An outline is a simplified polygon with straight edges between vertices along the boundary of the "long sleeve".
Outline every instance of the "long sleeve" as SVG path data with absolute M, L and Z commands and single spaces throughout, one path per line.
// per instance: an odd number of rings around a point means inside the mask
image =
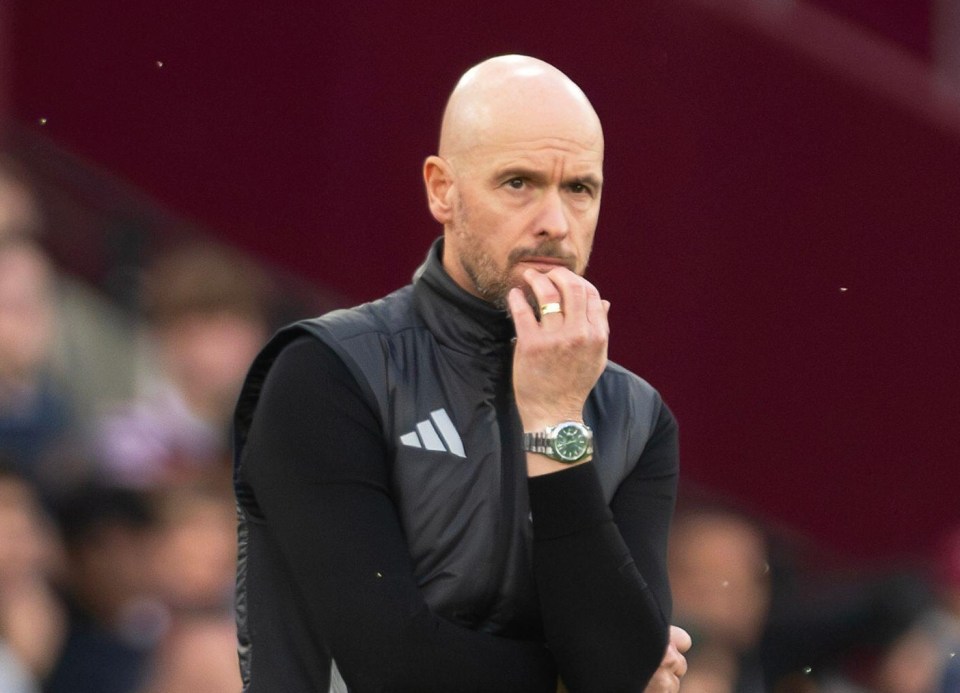
M 677 422 L 667 405 L 662 403 L 651 435 L 634 469 L 620 486 L 610 504 L 615 522 L 640 572 L 655 596 L 666 620 L 672 617 L 672 601 L 667 572 L 667 549 L 670 526 L 676 500 L 679 475 L 679 435 Z
M 306 633 L 306 642 L 273 650 L 282 661 L 267 662 L 254 653 L 251 691 L 280 691 L 284 667 L 303 667 L 327 647 L 353 693 L 381 690 L 449 693 L 455 691 L 554 691 L 557 674 L 551 656 L 541 643 L 511 640 L 455 626 L 431 613 L 418 590 L 398 515 L 390 494 L 387 454 L 378 420 L 365 401 L 356 382 L 338 357 L 318 340 L 300 338 L 283 350 L 269 373 L 247 439 L 241 466 L 242 482 L 252 490 L 264 540 L 272 543 L 283 565 L 271 566 L 274 584 L 249 585 L 247 589 L 289 590 L 296 607 L 292 630 Z M 250 603 L 251 619 L 258 604 Z
M 534 563 L 547 641 L 556 658 L 563 680 L 571 692 L 642 691 L 663 657 L 671 607 L 666 571 L 667 535 L 675 498 L 678 466 L 676 424 L 668 409 L 663 406 L 652 436 L 635 468 L 618 491 L 608 509 L 592 462 L 528 480 L 534 528 Z

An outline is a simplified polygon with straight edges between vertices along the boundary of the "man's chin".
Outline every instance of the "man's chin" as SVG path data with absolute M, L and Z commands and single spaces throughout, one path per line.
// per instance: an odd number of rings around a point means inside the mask
M 531 288 L 525 282 L 521 281 L 520 282 L 511 284 L 504 284 L 497 292 L 489 292 L 483 297 L 496 308 L 509 311 L 508 296 L 510 292 L 513 288 L 518 288 L 522 290 L 525 298 L 530 306 L 536 311 L 539 305 Z

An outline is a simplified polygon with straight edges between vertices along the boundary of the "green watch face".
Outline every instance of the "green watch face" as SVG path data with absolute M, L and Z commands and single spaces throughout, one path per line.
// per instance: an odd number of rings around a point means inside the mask
M 571 425 L 567 425 L 558 430 L 554 442 L 554 447 L 558 455 L 562 460 L 569 461 L 574 461 L 583 457 L 587 449 L 588 443 L 587 439 L 583 432 L 579 427 Z

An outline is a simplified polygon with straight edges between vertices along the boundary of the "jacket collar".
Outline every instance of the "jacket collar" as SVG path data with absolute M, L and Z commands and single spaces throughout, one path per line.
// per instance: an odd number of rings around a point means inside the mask
M 461 353 L 482 357 L 495 354 L 502 355 L 511 350 L 515 330 L 512 320 L 507 312 L 465 291 L 449 276 L 442 264 L 443 242 L 442 236 L 433 243 L 425 261 L 413 276 L 414 292 L 417 309 L 427 326 L 440 344 Z

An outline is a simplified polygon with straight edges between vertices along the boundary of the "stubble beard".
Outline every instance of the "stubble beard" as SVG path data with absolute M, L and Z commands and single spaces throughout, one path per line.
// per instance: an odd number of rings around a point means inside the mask
M 561 259 L 571 271 L 576 271 L 576 263 L 572 257 L 564 255 L 555 241 L 545 241 L 533 249 L 516 249 L 508 255 L 505 267 L 499 267 L 477 234 L 467 231 L 462 236 L 463 249 L 460 259 L 461 264 L 479 296 L 499 309 L 507 309 L 507 297 L 511 289 L 516 287 L 522 289 L 527 302 L 535 311 L 539 311 L 539 303 L 531 288 L 517 272 L 517 265 L 524 259 L 530 257 L 548 257 Z
M 509 270 L 505 271 L 498 267 L 490 255 L 475 243 L 475 239 L 471 239 L 470 243 L 461 258 L 461 263 L 467 275 L 472 282 L 476 291 L 482 299 L 492 304 L 499 309 L 507 309 L 507 295 L 514 286 L 520 286 L 522 282 L 510 281 Z
M 468 216 L 461 199 L 457 216 L 457 233 L 460 239 L 461 249 L 459 261 L 479 296 L 499 309 L 508 309 L 507 297 L 511 289 L 515 287 L 522 289 L 528 303 L 535 311 L 539 311 L 539 304 L 531 289 L 519 274 L 515 274 L 517 266 L 523 259 L 531 257 L 543 257 L 559 259 L 572 271 L 577 272 L 575 257 L 564 253 L 560 242 L 555 240 L 545 240 L 532 249 L 518 248 L 511 251 L 507 258 L 505 267 L 499 267 L 484 242 L 482 234 L 470 228 Z
M 468 215 L 462 197 L 459 202 L 456 223 L 461 249 L 459 261 L 465 273 L 472 283 L 477 294 L 484 300 L 501 309 L 506 309 L 507 305 L 506 297 L 513 286 L 518 285 L 509 280 L 509 270 L 500 270 L 484 243 L 481 235 L 470 229 Z

